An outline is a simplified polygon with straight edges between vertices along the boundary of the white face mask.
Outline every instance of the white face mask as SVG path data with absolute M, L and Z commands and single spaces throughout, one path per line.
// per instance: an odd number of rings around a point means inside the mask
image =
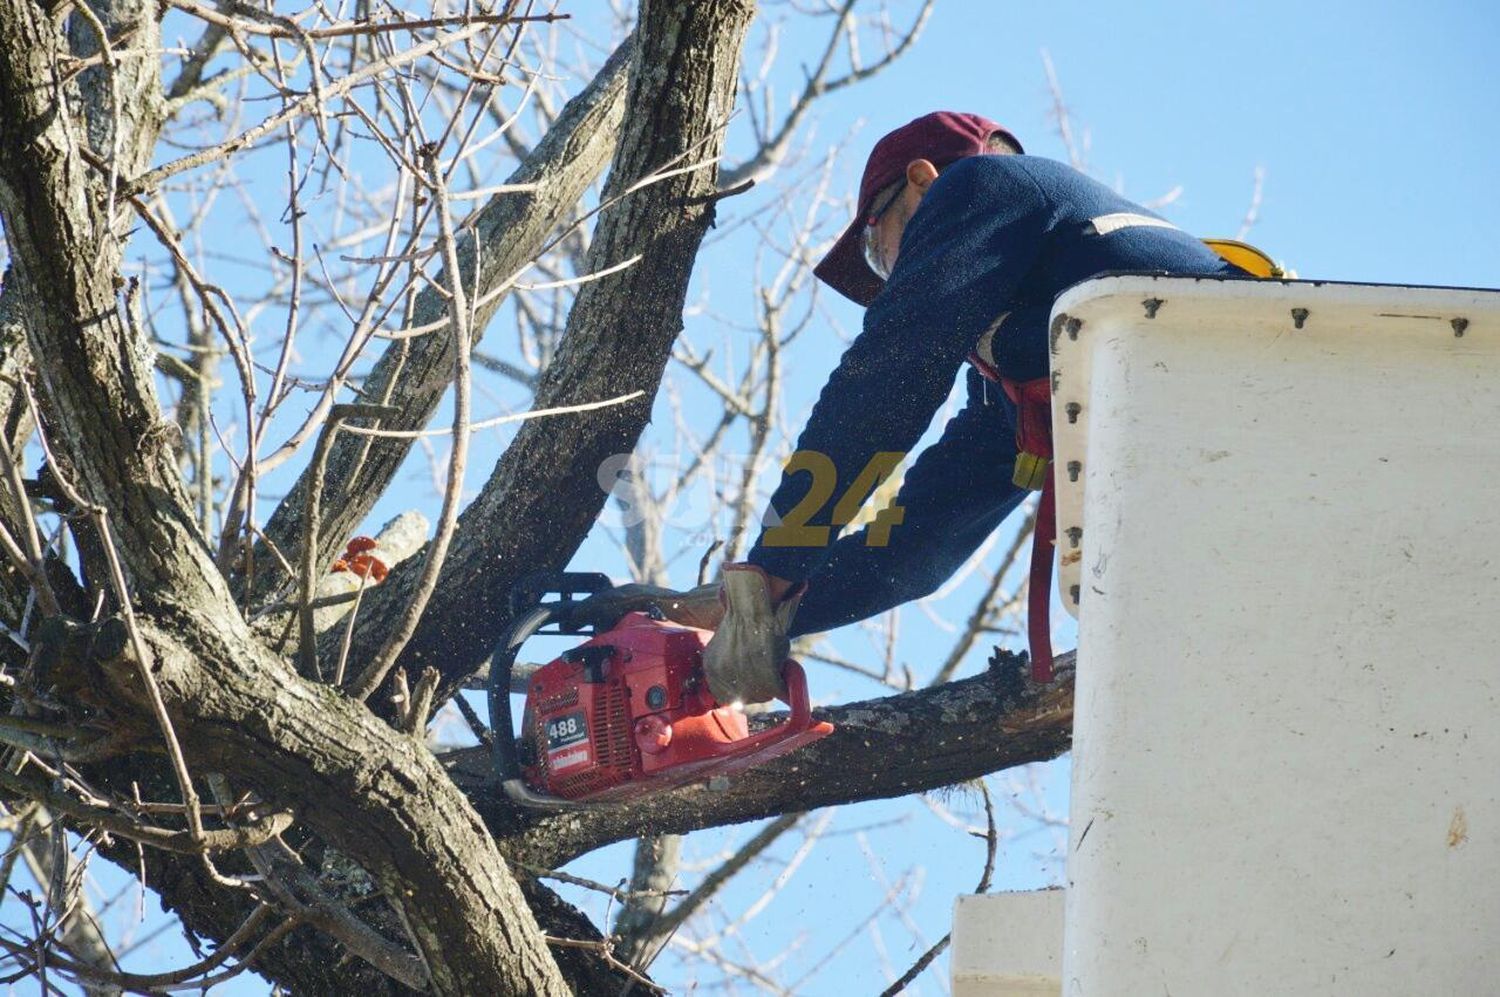
M 878 209 L 872 211 L 866 220 L 862 243 L 864 257 L 868 266 L 882 280 L 888 279 L 890 270 L 879 247 L 879 224 L 884 215 L 896 204 L 905 188 L 907 181 L 903 178 L 891 194 Z

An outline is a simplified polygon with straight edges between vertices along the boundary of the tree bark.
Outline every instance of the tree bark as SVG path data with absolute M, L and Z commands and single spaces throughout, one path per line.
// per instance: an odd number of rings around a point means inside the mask
M 65 472 L 116 529 L 118 553 L 133 593 L 145 661 L 132 660 L 120 639 L 114 661 L 98 662 L 117 705 L 149 717 L 146 674 L 159 688 L 187 758 L 296 811 L 310 828 L 366 868 L 405 917 L 440 993 L 563 994 L 569 992 L 490 836 L 427 750 L 332 689 L 305 683 L 248 632 L 195 522 L 156 397 L 148 342 L 125 322 L 115 300 L 121 250 L 104 209 L 109 197 L 84 157 L 59 78 L 61 37 L 42 9 L 25 0 L 0 0 L 0 114 L 6 138 L 0 149 L 0 205 L 32 354 L 48 360 L 40 375 L 43 427 Z

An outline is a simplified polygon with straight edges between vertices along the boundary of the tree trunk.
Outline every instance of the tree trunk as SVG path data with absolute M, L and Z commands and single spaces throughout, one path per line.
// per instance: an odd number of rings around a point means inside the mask
M 110 196 L 86 160 L 56 76 L 61 38 L 43 10 L 25 0 L 0 0 L 0 115 L 6 138 L 0 150 L 0 206 L 33 355 L 49 359 L 40 374 L 43 430 L 82 496 L 101 507 L 118 540 L 116 549 L 133 592 L 145 661 L 120 638 L 112 661 L 99 663 L 118 704 L 153 716 L 151 683 L 157 685 L 187 759 L 294 810 L 308 826 L 371 872 L 389 899 L 403 912 L 439 993 L 568 993 L 531 914 L 486 830 L 427 750 L 335 691 L 304 682 L 250 635 L 197 527 L 155 395 L 149 342 L 125 322 L 115 300 L 121 249 L 103 209 Z

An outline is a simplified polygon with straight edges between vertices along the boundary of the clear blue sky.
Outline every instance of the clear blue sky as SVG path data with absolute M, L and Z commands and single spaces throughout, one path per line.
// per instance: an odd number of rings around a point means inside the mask
M 1484 286 L 1500 286 L 1500 192 L 1500 75 L 1491 50 L 1500 33 L 1500 12 L 1489 4 L 1363 2 L 1271 3 L 1179 2 L 1013 4 L 980 0 L 942 0 L 916 48 L 881 77 L 822 102 L 815 131 L 803 136 L 811 158 L 853 133 L 837 169 L 851 191 L 870 146 L 882 132 L 938 107 L 982 112 L 1012 127 L 1033 154 L 1066 158 L 1054 126 L 1040 52 L 1050 51 L 1078 135 L 1090 137 L 1089 170 L 1139 200 L 1151 200 L 1180 185 L 1183 193 L 1162 212 L 1199 235 L 1234 235 L 1249 202 L 1255 168 L 1265 169 L 1264 197 L 1251 239 L 1310 278 Z M 947 931 L 951 900 L 976 880 L 983 847 L 908 800 L 843 809 L 827 825 L 834 837 L 811 853 L 778 897 L 723 950 L 736 960 L 765 960 L 788 944 L 805 943 L 788 961 L 784 979 L 794 979 L 849 933 L 828 969 L 797 990 L 800 995 L 874 993 L 886 984 L 885 964 L 900 970 L 920 951 L 911 924 L 930 942 Z M 1057 833 L 1034 831 L 1007 846 L 997 887 L 1030 887 L 1058 879 Z M 804 411 L 837 357 L 837 342 L 827 327 L 812 329 L 797 349 L 788 399 L 793 411 Z M 909 906 L 910 923 L 891 916 L 865 927 L 859 921 L 885 891 L 864 852 L 883 858 L 893 880 L 918 856 L 923 878 Z M 705 251 L 696 284 L 713 288 L 715 308 L 733 313 L 737 278 L 734 242 Z M 776 92 L 789 95 L 799 83 L 797 51 L 821 46 L 821 28 L 784 41 Z M 816 698 L 826 702 L 877 694 L 839 674 L 815 667 L 811 672 Z M 897 655 L 915 661 L 942 635 L 917 613 L 908 612 Z M 622 845 L 576 863 L 573 871 L 612 882 L 628 872 L 628 851 Z M 688 853 L 699 864 L 751 833 L 745 828 L 690 839 Z M 757 899 L 773 870 L 753 872 L 728 890 L 727 905 L 738 910 Z M 591 540 L 575 564 L 623 573 L 604 536 Z M 477 441 L 470 486 L 476 488 L 507 433 Z M 410 494 L 391 495 L 374 520 L 431 497 L 419 468 Z M 1064 804 L 1066 765 L 1058 765 L 1041 788 L 1050 806 Z M 858 309 L 824 295 L 829 317 L 847 329 L 857 329 Z M 913 992 L 946 993 L 946 959 Z M 756 210 L 755 194 L 723 203 L 723 220 Z M 184 946 L 163 944 L 147 958 L 187 961 Z M 244 978 L 217 993 L 264 993 L 264 986 Z M 898 0 L 895 18 L 905 24 L 917 4 Z M 767 4 L 764 17 L 791 16 L 785 7 Z M 663 965 L 665 982 L 685 985 L 686 979 Z M 789 858 L 798 839 L 789 839 L 776 853 Z M 705 331 L 707 318 L 693 317 L 688 329 Z M 581 21 L 592 9 L 576 4 Z
M 1248 202 L 1254 167 L 1266 168 L 1264 200 L 1253 238 L 1294 263 L 1304 276 L 1367 281 L 1495 286 L 1500 280 L 1500 251 L 1492 235 L 1500 222 L 1500 133 L 1500 78 L 1491 47 L 1500 33 L 1500 7 L 1470 3 L 1321 2 L 1104 4 L 1065 0 L 1049 4 L 970 2 L 940 2 L 921 44 L 892 70 L 825 108 L 826 128 L 862 116 L 869 121 L 859 152 L 887 127 L 939 106 L 983 112 L 1014 128 L 1033 153 L 1064 158 L 1052 121 L 1039 52 L 1049 50 L 1076 123 L 1092 135 L 1092 172 L 1138 198 L 1153 198 L 1180 184 L 1185 192 L 1165 213 L 1194 232 L 1233 234 Z

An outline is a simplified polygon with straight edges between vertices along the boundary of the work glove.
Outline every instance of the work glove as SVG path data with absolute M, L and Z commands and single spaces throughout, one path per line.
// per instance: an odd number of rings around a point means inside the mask
M 724 604 L 723 617 L 703 653 L 704 668 L 711 692 L 721 704 L 762 702 L 785 696 L 786 690 L 781 667 L 789 655 L 788 629 L 806 587 L 805 583 L 794 586 L 778 604 L 772 604 L 766 573 L 758 567 L 747 564 L 725 565 L 720 597 Z
M 723 606 L 719 598 L 720 585 L 716 581 L 684 592 L 658 586 L 635 583 L 618 586 L 595 594 L 573 606 L 569 619 L 576 624 L 590 624 L 598 631 L 610 630 L 626 613 L 648 611 L 654 604 L 667 619 L 685 626 L 711 630 L 717 627 L 723 614 Z

